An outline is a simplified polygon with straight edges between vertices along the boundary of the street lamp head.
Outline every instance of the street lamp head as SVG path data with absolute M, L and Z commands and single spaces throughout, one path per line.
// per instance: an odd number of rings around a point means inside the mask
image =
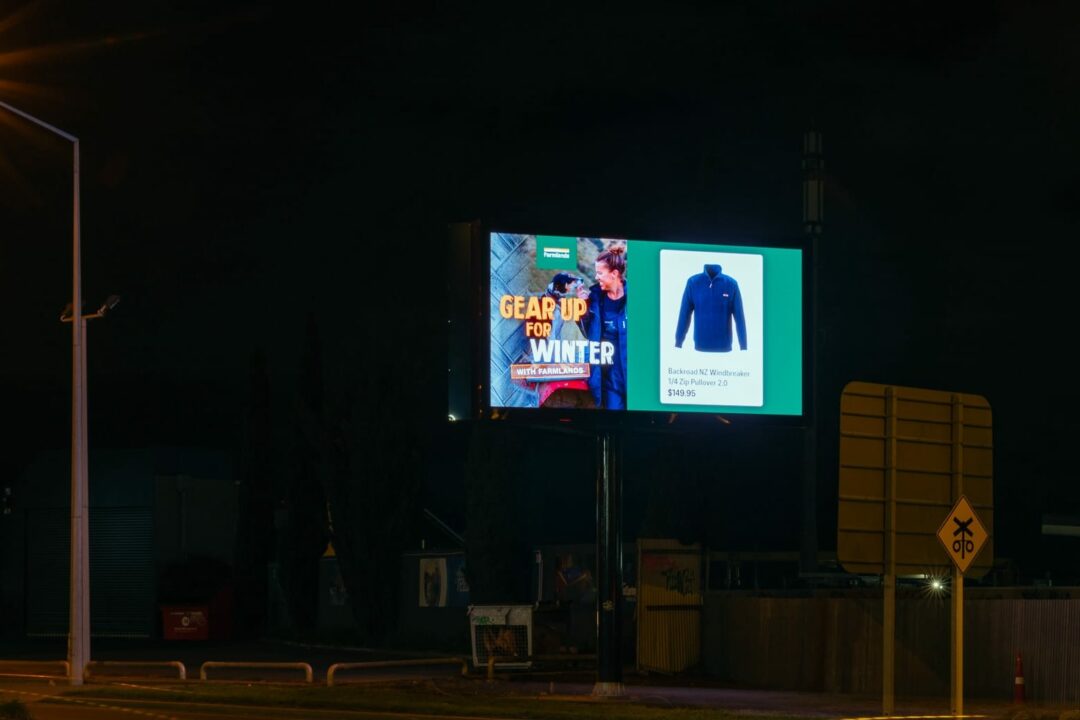
M 91 314 L 83 314 L 81 318 L 85 320 L 103 317 L 120 303 L 120 295 L 112 294 L 106 299 L 95 313 Z M 61 322 L 72 322 L 73 316 L 73 305 L 69 302 L 65 307 L 61 314 L 60 318 Z
M 109 311 L 115 308 L 120 303 L 120 296 L 112 293 L 104 302 L 99 309 L 98 313 L 103 316 Z

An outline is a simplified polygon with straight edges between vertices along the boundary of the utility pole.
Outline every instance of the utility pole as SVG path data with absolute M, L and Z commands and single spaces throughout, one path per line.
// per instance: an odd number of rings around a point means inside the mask
M 811 573 L 817 570 L 818 539 L 817 534 L 818 422 L 820 415 L 819 378 L 819 286 L 818 277 L 819 259 L 818 248 L 823 229 L 824 199 L 824 162 L 821 133 L 811 128 L 803 135 L 803 233 L 810 252 L 811 271 L 810 326 L 810 408 L 804 410 L 806 420 L 803 453 L 802 536 L 800 565 L 802 573 Z

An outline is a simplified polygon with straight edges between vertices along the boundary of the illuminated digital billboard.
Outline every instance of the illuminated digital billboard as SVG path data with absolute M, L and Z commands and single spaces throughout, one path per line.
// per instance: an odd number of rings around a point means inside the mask
M 803 252 L 799 248 L 689 243 L 595 237 L 555 236 L 489 232 L 490 310 L 489 404 L 493 408 L 600 409 L 614 411 L 738 413 L 797 416 L 803 414 Z

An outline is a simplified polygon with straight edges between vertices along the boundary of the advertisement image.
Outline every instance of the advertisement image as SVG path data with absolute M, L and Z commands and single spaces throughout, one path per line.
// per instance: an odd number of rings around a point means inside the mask
M 660 401 L 666 404 L 760 406 L 763 402 L 763 259 L 761 255 L 669 250 L 660 250 Z
M 627 242 L 613 239 L 497 234 L 492 236 L 491 295 L 492 302 L 491 405 L 503 407 L 532 407 L 626 409 L 627 385 Z
M 803 255 L 798 248 L 491 232 L 490 237 L 490 307 L 489 403 L 491 407 L 607 411 L 689 412 L 800 415 L 803 411 Z

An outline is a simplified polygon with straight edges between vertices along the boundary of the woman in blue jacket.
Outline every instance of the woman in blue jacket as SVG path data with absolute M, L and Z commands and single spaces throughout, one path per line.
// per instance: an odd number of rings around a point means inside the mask
M 588 340 L 611 342 L 615 350 L 611 365 L 592 366 L 588 384 L 597 407 L 613 410 L 626 410 L 627 367 L 626 362 L 626 248 L 621 246 L 609 247 L 598 255 L 595 265 L 596 284 L 587 289 L 578 286 L 576 295 L 587 302 L 587 312 L 577 323 Z

